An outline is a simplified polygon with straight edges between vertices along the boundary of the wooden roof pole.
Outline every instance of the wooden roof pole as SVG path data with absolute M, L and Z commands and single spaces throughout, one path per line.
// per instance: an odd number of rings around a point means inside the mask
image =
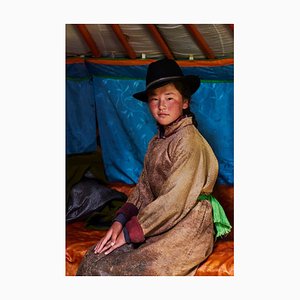
M 120 25 L 114 24 L 111 25 L 111 26 L 114 32 L 121 43 L 122 45 L 125 49 L 128 55 L 131 59 L 135 59 L 136 58 L 136 54 L 132 47 L 131 46 L 128 42 L 125 35 L 124 34 L 121 29 Z
M 174 59 L 174 57 L 170 49 L 167 44 L 158 30 L 155 25 L 151 24 L 147 24 L 146 26 L 147 26 L 153 37 L 160 47 L 166 56 L 166 57 L 170 59 Z
M 94 40 L 88 30 L 84 24 L 75 24 L 75 26 L 79 31 L 85 42 L 86 42 L 94 57 L 101 57 L 101 54 Z
M 196 42 L 199 47 L 203 52 L 207 58 L 211 59 L 215 59 L 216 58 L 213 52 L 207 43 L 204 38 L 201 34 L 197 29 L 195 25 L 187 24 L 183 26 L 187 27 L 186 28 L 190 33 Z

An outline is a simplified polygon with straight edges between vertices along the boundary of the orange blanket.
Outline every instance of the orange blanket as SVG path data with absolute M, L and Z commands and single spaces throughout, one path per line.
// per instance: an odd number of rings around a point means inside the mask
M 66 230 L 66 276 L 75 276 L 80 262 L 88 248 L 95 244 L 105 233 L 105 231 L 93 230 L 85 229 L 85 222 L 77 222 L 72 224 L 67 225 Z M 195 275 L 198 276 L 234 276 L 234 256 L 233 241 L 220 241 L 216 243 L 214 251 L 202 265 L 198 269 Z
M 75 222 L 66 226 L 66 276 L 75 276 L 80 262 L 88 248 L 95 244 L 105 233 L 104 231 L 85 229 L 85 222 Z M 231 235 L 225 240 L 217 241 L 213 252 L 198 268 L 195 276 L 234 276 L 234 248 L 233 235 Z M 223 206 L 229 218 L 232 225 L 233 225 L 233 188 L 229 189 L 223 187 L 218 189 L 218 199 Z M 112 184 L 109 186 L 128 195 L 132 191 L 133 186 L 118 184 Z M 228 211 L 228 204 L 224 203 L 225 199 L 230 203 L 231 209 L 232 210 Z

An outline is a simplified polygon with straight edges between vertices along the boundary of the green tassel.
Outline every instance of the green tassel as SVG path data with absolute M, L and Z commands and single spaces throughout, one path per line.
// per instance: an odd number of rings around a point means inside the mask
M 231 231 L 232 227 L 229 222 L 227 218 L 224 210 L 221 205 L 217 200 L 217 199 L 210 194 L 208 195 L 202 194 L 197 199 L 198 201 L 205 200 L 209 200 L 212 206 L 213 215 L 213 219 L 216 230 L 216 238 L 221 237 L 227 234 Z

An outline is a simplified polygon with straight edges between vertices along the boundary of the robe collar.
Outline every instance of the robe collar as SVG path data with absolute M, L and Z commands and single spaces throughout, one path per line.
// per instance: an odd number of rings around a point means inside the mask
M 189 125 L 193 125 L 192 118 L 192 117 L 185 115 L 180 116 L 180 117 L 170 124 L 164 127 L 160 126 L 159 125 L 159 130 L 158 137 L 161 138 L 165 138 L 173 134 L 182 128 Z

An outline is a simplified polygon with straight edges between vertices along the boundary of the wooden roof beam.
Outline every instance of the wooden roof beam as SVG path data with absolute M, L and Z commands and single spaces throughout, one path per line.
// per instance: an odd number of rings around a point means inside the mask
M 88 46 L 94 57 L 101 57 L 101 54 L 94 40 L 88 30 L 84 24 L 75 24 L 75 26 L 78 30 L 86 43 Z
M 198 46 L 200 48 L 207 58 L 211 59 L 215 59 L 216 58 L 213 52 L 202 35 L 197 29 L 195 25 L 187 24 L 185 26 L 186 28 L 190 33 L 194 39 Z
M 230 32 L 233 37 L 234 37 L 234 24 L 228 24 L 229 29 L 230 27 Z
M 166 56 L 166 57 L 170 59 L 174 59 L 174 56 L 171 51 L 169 47 L 162 36 L 158 30 L 155 25 L 151 24 L 146 24 L 147 27 L 151 33 L 153 37 L 160 47 Z
M 120 25 L 114 24 L 112 24 L 111 27 L 119 40 L 126 51 L 128 55 L 131 59 L 135 59 L 136 58 L 136 54 L 135 52 L 129 43 L 126 37 L 122 31 Z

